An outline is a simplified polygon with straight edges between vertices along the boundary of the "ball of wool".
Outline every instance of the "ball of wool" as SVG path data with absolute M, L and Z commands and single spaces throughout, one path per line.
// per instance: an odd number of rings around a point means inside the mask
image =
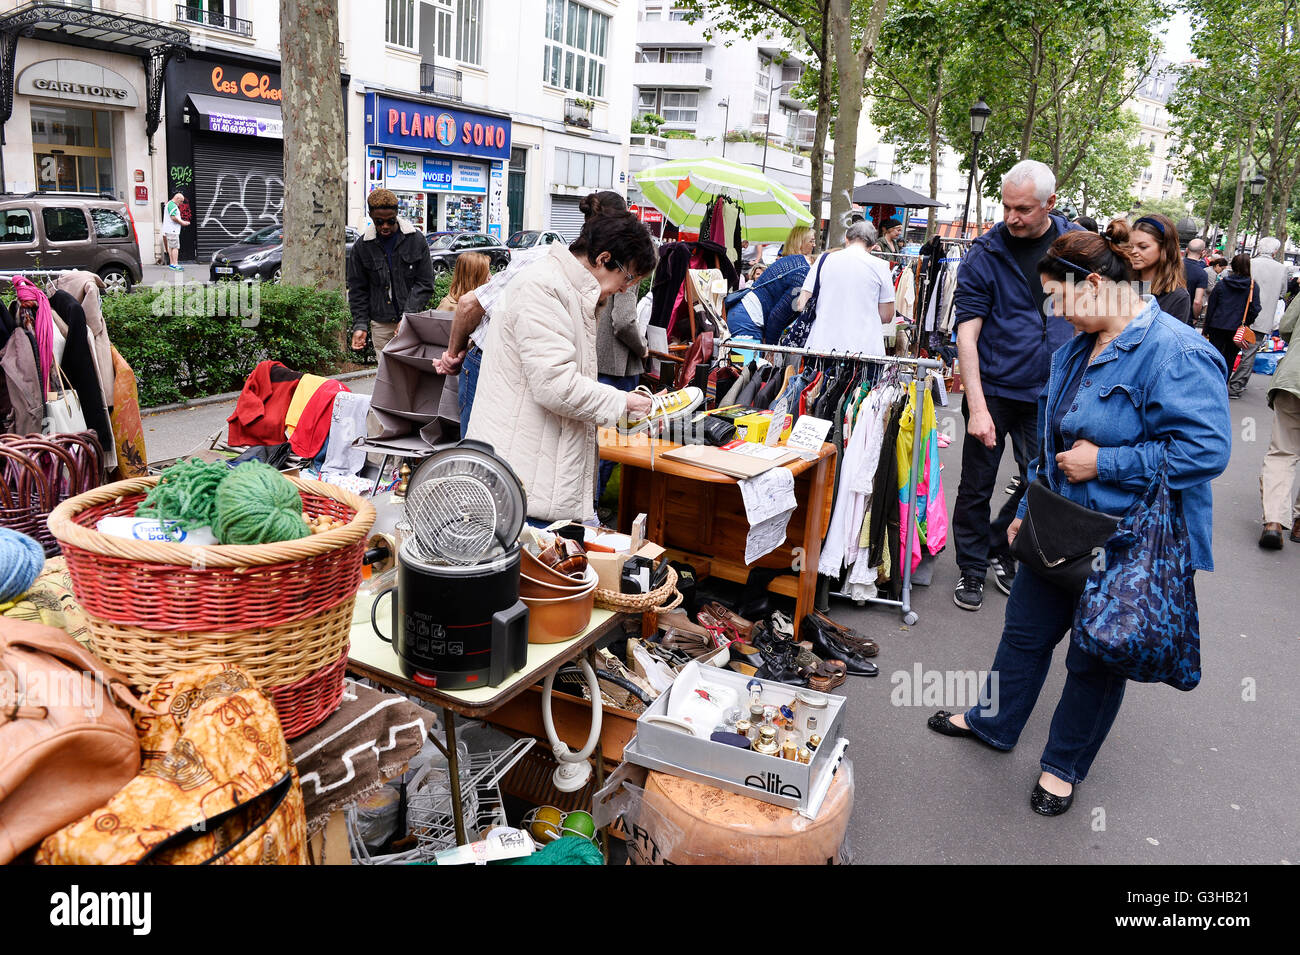
M 200 527 L 211 527 L 214 517 L 217 487 L 230 472 L 229 467 L 222 463 L 205 462 L 196 457 L 176 463 L 164 469 L 157 484 L 150 491 L 136 512 L 137 516 L 177 522 L 182 529 L 188 530 Z
M 303 518 L 303 503 L 298 490 L 287 478 L 271 466 L 259 461 L 249 461 L 229 470 L 216 489 L 215 519 L 211 526 L 215 536 L 223 544 L 249 545 L 294 540 L 309 536 L 311 532 Z
M 7 528 L 0 528 L 0 603 L 7 603 L 20 597 L 29 590 L 44 567 L 45 555 L 41 544 L 29 536 Z

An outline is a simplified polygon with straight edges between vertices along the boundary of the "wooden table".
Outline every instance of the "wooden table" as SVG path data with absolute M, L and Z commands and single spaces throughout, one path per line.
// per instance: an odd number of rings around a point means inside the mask
M 747 581 L 751 567 L 744 563 L 745 545 L 749 526 L 737 479 L 714 471 L 661 457 L 664 452 L 680 446 L 641 435 L 625 436 L 607 428 L 600 432 L 600 458 L 623 464 L 618 530 L 627 533 L 636 514 L 647 513 L 646 538 L 665 547 L 671 558 L 691 564 L 699 577 L 714 576 L 740 583 Z M 796 509 L 790 520 L 785 543 L 753 565 L 757 567 L 796 570 L 797 578 L 777 577 L 768 589 L 796 599 L 795 626 L 814 608 L 821 543 L 830 521 L 833 494 L 835 446 L 825 442 L 816 461 L 797 460 L 785 465 L 795 476 Z
M 594 667 L 594 651 L 603 641 L 620 633 L 625 615 L 597 609 L 587 630 L 571 640 L 554 644 L 529 644 L 526 663 L 523 669 L 497 687 L 480 687 L 463 690 L 438 690 L 417 684 L 405 676 L 393 646 L 376 635 L 371 625 L 370 612 L 375 598 L 359 593 L 351 629 L 348 671 L 406 695 L 425 700 L 441 708 L 446 728 L 445 746 L 431 734 L 431 738 L 447 758 L 455 828 L 458 845 L 466 843 L 458 756 L 455 737 L 455 714 L 471 718 L 487 718 L 497 709 L 533 685 L 583 654 L 591 654 Z M 604 761 L 598 757 L 595 761 L 598 790 L 603 785 Z

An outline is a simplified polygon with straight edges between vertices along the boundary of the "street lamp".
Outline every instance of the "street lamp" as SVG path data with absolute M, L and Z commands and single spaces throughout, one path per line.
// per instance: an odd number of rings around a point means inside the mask
M 797 84 L 794 82 L 778 84 L 772 87 L 769 93 L 765 123 L 764 143 L 761 170 L 765 175 L 767 149 L 768 143 L 768 135 L 770 131 L 770 117 L 772 98 L 775 93 L 779 90 L 792 87 Z
M 729 127 L 729 98 L 724 98 L 716 104 L 725 109 L 724 122 L 724 127 L 722 139 L 722 155 L 725 159 L 726 138 Z
M 972 188 L 978 161 L 978 143 L 985 130 L 988 119 L 992 111 L 981 98 L 969 110 L 972 139 L 972 157 L 965 203 L 963 213 L 961 233 L 963 238 L 967 237 L 968 214 Z
M 1261 214 L 1262 210 L 1260 206 L 1259 198 L 1266 184 L 1266 179 L 1261 173 L 1257 173 L 1255 177 L 1250 181 L 1249 185 L 1251 194 L 1255 199 L 1257 223 L 1255 228 L 1252 249 L 1252 258 L 1257 250 L 1258 240 L 1258 232 L 1262 227 Z

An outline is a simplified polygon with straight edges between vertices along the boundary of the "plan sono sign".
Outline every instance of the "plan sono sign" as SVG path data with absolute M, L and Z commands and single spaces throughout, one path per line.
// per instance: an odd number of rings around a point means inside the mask
M 509 157 L 511 137 L 509 120 L 455 109 L 449 109 L 397 99 L 380 94 L 371 93 L 366 95 L 366 113 L 368 132 L 368 143 L 487 158 L 505 159 Z

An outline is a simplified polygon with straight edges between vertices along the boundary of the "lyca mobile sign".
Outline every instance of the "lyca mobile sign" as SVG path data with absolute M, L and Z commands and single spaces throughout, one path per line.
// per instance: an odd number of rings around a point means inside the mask
M 366 96 L 366 112 L 370 143 L 487 158 L 508 159 L 511 139 L 509 121 L 497 117 L 400 100 L 372 92 Z

